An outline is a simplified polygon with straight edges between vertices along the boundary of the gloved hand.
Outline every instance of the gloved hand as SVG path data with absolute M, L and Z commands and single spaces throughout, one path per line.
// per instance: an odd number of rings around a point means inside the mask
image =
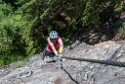
M 54 52 L 57 57 L 58 53 L 57 50 L 56 52 L 55 50 Z
M 63 48 L 61 46 L 58 50 L 58 53 L 62 53 L 63 52 Z

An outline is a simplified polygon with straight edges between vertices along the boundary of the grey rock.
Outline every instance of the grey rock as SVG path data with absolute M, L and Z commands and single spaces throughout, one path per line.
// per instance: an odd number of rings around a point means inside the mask
M 96 63 L 87 62 L 83 61 L 70 60 L 66 59 L 62 62 L 63 66 L 64 67 L 60 70 L 57 69 L 56 64 L 57 63 L 48 63 L 45 65 L 40 64 L 41 60 L 41 56 L 38 54 L 27 60 L 22 61 L 13 63 L 5 67 L 0 68 L 0 84 L 124 84 L 125 80 L 125 68 L 123 67 L 114 66 Z M 124 62 L 125 60 L 125 45 L 118 44 L 115 42 L 110 41 L 102 43 L 95 45 L 90 45 L 83 43 L 76 43 L 73 47 L 75 48 L 70 49 L 66 47 L 65 46 L 65 51 L 63 52 L 63 56 L 73 57 L 76 58 L 86 58 L 90 59 L 107 60 L 121 61 Z M 30 70 L 33 72 L 31 76 L 29 76 L 21 78 L 17 78 L 17 70 L 16 66 L 22 64 L 23 64 L 23 66 L 19 68 L 23 69 L 23 67 L 28 67 L 28 70 Z M 20 72 L 24 74 L 26 73 L 24 69 L 24 72 Z M 25 61 L 25 66 L 24 64 Z M 35 68 L 32 67 L 34 66 Z

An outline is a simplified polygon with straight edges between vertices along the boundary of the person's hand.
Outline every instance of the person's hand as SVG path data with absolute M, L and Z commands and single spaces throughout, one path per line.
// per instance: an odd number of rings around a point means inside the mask
M 60 53 L 64 52 L 63 51 L 63 48 L 61 46 L 58 51 Z
M 57 57 L 58 53 L 57 50 L 56 52 L 55 50 L 54 52 Z

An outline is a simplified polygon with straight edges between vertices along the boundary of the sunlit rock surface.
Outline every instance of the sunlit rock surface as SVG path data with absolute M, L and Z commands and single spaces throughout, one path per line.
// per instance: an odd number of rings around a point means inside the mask
M 45 65 L 41 64 L 41 58 L 39 54 L 35 55 L 33 57 L 23 61 L 14 63 L 11 64 L 1 68 L 0 71 L 0 84 L 124 84 L 125 82 L 125 67 L 121 67 L 95 63 L 88 62 L 82 61 L 71 60 L 63 59 L 62 65 L 63 63 L 63 68 L 60 70 L 57 69 L 56 63 L 52 62 Z M 66 47 L 64 52 L 63 55 L 64 56 L 79 58 L 97 59 L 100 60 L 111 60 L 116 61 L 125 62 L 125 44 L 111 41 L 107 41 L 107 42 L 100 43 L 95 45 L 88 45 L 84 43 L 81 43 L 77 42 L 74 44 L 73 45 L 72 49 L 69 49 L 69 47 Z

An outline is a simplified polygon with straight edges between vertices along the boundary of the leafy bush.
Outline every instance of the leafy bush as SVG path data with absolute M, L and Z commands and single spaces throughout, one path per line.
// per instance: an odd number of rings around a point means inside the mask
M 5 62 L 6 65 L 10 62 L 16 61 L 18 59 L 22 60 L 24 58 L 28 56 L 30 56 L 36 53 L 40 53 L 42 51 L 46 44 L 46 36 L 47 38 L 49 32 L 54 29 L 58 31 L 61 37 L 62 35 L 65 44 L 67 44 L 71 41 L 73 34 L 80 30 L 82 27 L 82 30 L 90 30 L 94 28 L 94 26 L 97 26 L 100 21 L 102 21 L 109 16 L 111 11 L 109 10 L 113 7 L 120 7 L 122 6 L 118 6 L 121 4 L 122 0 L 117 1 L 111 0 L 103 0 L 105 1 L 95 0 L 92 1 L 88 0 L 48 0 L 14 0 L 10 1 L 6 0 L 2 0 L 0 5 L 0 38 L 0 62 L 0 66 L 4 64 L 5 59 L 9 60 L 7 61 L 9 62 Z M 85 31 L 81 33 L 84 35 Z M 101 12 L 103 11 L 104 13 Z

